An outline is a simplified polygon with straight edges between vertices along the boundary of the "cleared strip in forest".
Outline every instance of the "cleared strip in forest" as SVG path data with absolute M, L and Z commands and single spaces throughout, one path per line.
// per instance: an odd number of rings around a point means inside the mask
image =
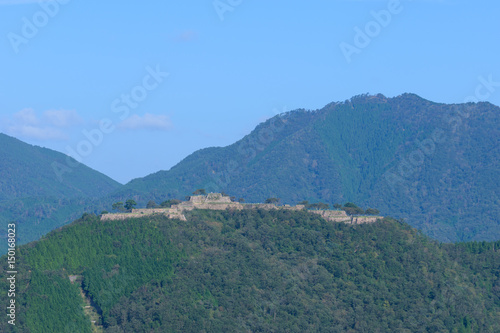
M 105 328 L 101 325 L 102 319 L 98 311 L 92 304 L 92 300 L 86 296 L 84 291 L 82 287 L 82 275 L 70 275 L 69 278 L 72 283 L 77 283 L 82 297 L 84 301 L 85 305 L 83 310 L 85 314 L 91 322 L 92 332 L 97 333 L 103 333 Z

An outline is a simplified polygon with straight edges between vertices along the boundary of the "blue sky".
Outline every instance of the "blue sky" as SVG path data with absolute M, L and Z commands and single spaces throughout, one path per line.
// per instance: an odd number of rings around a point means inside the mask
M 167 170 L 198 148 L 229 145 L 247 134 L 260 122 L 278 113 L 299 108 L 316 109 L 334 101 L 342 101 L 361 93 L 380 93 L 391 97 L 410 91 L 432 101 L 459 104 L 471 96 L 500 106 L 500 2 L 450 0 L 376 1 L 331 0 L 317 1 L 249 1 L 245 0 L 161 1 L 133 1 L 53 0 L 40 3 L 28 0 L 0 0 L 0 131 L 29 143 L 51 148 L 73 156 L 95 169 L 123 183 L 159 170 Z

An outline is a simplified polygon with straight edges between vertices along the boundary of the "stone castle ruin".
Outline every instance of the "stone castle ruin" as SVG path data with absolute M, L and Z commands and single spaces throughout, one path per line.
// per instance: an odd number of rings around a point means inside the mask
M 189 211 L 196 209 L 227 210 L 226 209 L 242 210 L 245 209 L 263 209 L 272 210 L 279 209 L 296 211 L 305 209 L 304 205 L 289 206 L 291 205 L 278 206 L 271 204 L 265 204 L 261 203 L 251 204 L 232 202 L 229 196 L 225 196 L 220 193 L 210 193 L 206 195 L 199 195 L 191 196 L 189 201 L 185 201 L 167 208 L 134 209 L 129 213 L 105 214 L 101 216 L 101 221 L 112 220 L 122 220 L 130 218 L 138 218 L 155 214 L 161 214 L 173 219 L 187 220 L 183 213 Z M 353 224 L 372 223 L 384 217 L 378 216 L 348 216 L 345 211 L 339 210 L 308 210 L 308 212 L 320 215 L 327 221 L 348 223 Z

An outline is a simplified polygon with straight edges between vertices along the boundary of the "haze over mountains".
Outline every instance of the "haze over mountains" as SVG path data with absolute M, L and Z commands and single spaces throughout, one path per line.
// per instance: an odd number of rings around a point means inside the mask
M 51 166 L 54 161 L 65 163 L 66 156 L 49 150 L 30 146 L 4 135 L 0 136 L 2 182 L 0 186 L 0 208 L 3 220 L 17 220 L 26 231 L 23 242 L 37 239 L 40 235 L 69 222 L 84 211 L 99 213 L 104 209 L 110 209 L 113 202 L 133 198 L 142 206 L 152 199 L 158 203 L 171 198 L 183 198 L 197 188 L 204 188 L 208 191 L 222 191 L 248 202 L 261 202 L 270 197 L 279 197 L 282 203 L 294 204 L 303 200 L 332 204 L 350 202 L 378 208 L 382 214 L 402 218 L 432 237 L 442 241 L 500 240 L 500 201 L 498 190 L 500 184 L 499 151 L 500 108 L 489 103 L 447 105 L 428 101 L 410 93 L 389 99 L 380 94 L 375 96 L 361 95 L 340 103 L 332 103 L 316 111 L 297 110 L 278 115 L 257 126 L 250 134 L 230 146 L 203 149 L 195 152 L 167 171 L 160 171 L 122 186 L 107 177 L 84 166 L 77 167 L 74 172 L 64 174 L 64 182 L 59 182 Z M 34 227 L 37 233 L 27 232 Z

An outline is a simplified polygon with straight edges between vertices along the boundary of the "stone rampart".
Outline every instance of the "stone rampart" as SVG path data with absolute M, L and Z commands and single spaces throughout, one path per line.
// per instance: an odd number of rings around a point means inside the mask
M 118 213 L 114 214 L 105 214 L 101 215 L 101 219 L 102 221 L 109 220 L 122 220 L 132 218 L 140 218 L 146 216 L 144 215 L 149 215 L 151 214 L 131 213 Z
M 168 218 L 186 220 L 183 212 L 195 209 L 223 210 L 230 209 L 238 210 L 247 209 L 259 209 L 274 210 L 278 209 L 299 211 L 297 210 L 304 210 L 305 206 L 303 205 L 289 206 L 291 205 L 278 206 L 271 204 L 260 203 L 254 204 L 244 204 L 236 202 L 232 202 L 229 197 L 221 195 L 220 193 L 210 193 L 206 195 L 191 196 L 189 201 L 182 202 L 169 208 L 133 209 L 131 213 L 103 214 L 100 220 L 122 220 L 130 218 L 138 218 L 155 214 L 161 214 L 167 216 Z M 352 224 L 372 223 L 383 217 L 379 216 L 348 216 L 345 211 L 339 210 L 308 210 L 308 212 L 320 215 L 324 220 L 335 222 L 342 222 Z
M 384 218 L 381 216 L 353 216 L 355 217 L 351 217 L 351 224 L 356 224 L 373 223 L 377 221 L 378 220 Z
M 337 222 L 343 222 L 350 223 L 351 219 L 351 217 L 347 215 L 345 211 L 339 210 L 309 210 L 309 212 L 320 215 L 322 217 L 326 220 L 328 221 Z

